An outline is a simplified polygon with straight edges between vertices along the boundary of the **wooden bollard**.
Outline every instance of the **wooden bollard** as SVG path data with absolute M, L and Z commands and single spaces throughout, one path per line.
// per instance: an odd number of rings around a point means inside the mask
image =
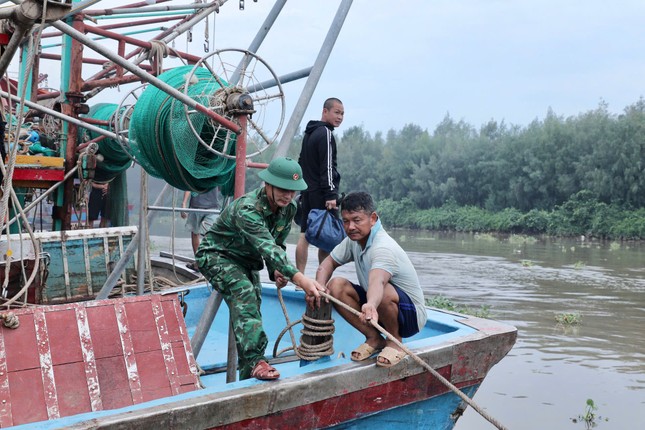
M 331 320 L 332 304 L 324 300 L 321 300 L 321 304 L 319 308 L 312 308 L 307 305 L 305 316 L 313 319 L 326 321 Z M 331 335 L 323 336 L 315 336 L 307 334 L 302 334 L 301 343 L 314 346 L 322 344 L 330 340 L 332 336 Z M 301 359 L 301 366 L 308 364 L 310 361 Z

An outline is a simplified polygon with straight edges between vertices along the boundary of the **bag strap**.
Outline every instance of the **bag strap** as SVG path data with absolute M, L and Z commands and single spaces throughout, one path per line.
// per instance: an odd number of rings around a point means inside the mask
M 325 214 L 320 224 L 315 236 L 317 238 L 319 238 L 320 235 L 324 226 L 326 219 L 329 215 L 329 210 L 325 210 Z

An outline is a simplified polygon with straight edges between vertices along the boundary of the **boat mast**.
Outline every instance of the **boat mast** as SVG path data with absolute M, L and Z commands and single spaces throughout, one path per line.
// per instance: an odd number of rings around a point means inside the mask
M 220 116 L 212 107 L 204 106 L 156 77 L 154 60 L 143 54 L 153 49 L 155 40 L 167 44 L 191 29 L 194 25 L 213 14 L 227 0 L 221 0 L 196 5 L 192 12 L 175 11 L 163 18 L 151 18 L 154 7 L 138 3 L 111 10 L 84 10 L 99 1 L 89 0 L 72 5 L 66 4 L 67 8 L 54 17 L 49 10 L 44 25 L 59 30 L 42 34 L 42 38 L 63 36 L 61 55 L 46 52 L 33 58 L 37 63 L 40 59 L 60 60 L 61 74 L 60 91 L 38 96 L 38 91 L 31 91 L 32 108 L 49 114 L 35 102 L 59 96 L 55 117 L 62 118 L 60 133 L 61 154 L 65 159 L 65 172 L 73 172 L 80 148 L 76 143 L 80 128 L 99 129 L 93 125 L 105 126 L 104 122 L 78 116 L 87 113 L 86 102 L 105 88 L 140 81 L 149 83 L 190 108 L 237 134 L 236 184 L 235 197 L 244 193 L 244 173 L 248 166 L 261 167 L 256 163 L 249 162 L 251 151 L 246 151 L 246 115 Z M 342 0 L 328 33 L 313 66 L 262 82 L 249 82 L 248 93 L 306 77 L 307 81 L 277 150 L 278 154 L 286 153 L 322 73 L 353 0 Z M 124 28 L 123 24 L 101 25 L 85 25 L 84 16 L 100 17 L 106 14 L 124 16 L 130 14 L 147 18 L 130 23 L 134 25 L 179 19 L 179 23 L 164 30 L 148 42 L 114 32 L 118 28 Z M 57 189 L 53 218 L 55 230 L 69 230 L 72 226 L 73 197 L 75 193 L 74 183 L 67 174 L 62 186 Z M 285 5 L 287 0 L 277 0 L 248 48 L 249 53 L 257 52 Z M 104 68 L 84 81 L 82 74 L 84 64 L 105 64 Z M 118 42 L 118 49 L 110 49 L 88 37 L 87 32 Z M 173 48 L 172 52 L 189 63 L 199 63 L 200 59 L 187 53 L 179 53 Z M 31 88 L 37 88 L 40 65 L 36 64 L 31 75 Z M 101 55 L 101 59 L 84 58 L 85 46 Z M 99 296 L 109 292 L 114 285 L 109 278 Z M 35 23 L 40 23 L 40 17 L 35 17 L 24 30 L 27 34 Z M 249 123 L 264 140 L 268 140 L 249 117 Z M 0 66 L 9 64 L 11 55 L 4 54 L 0 62 Z M 14 17 L 14 13 L 1 11 L 0 18 Z M 113 133 L 101 129 L 99 134 L 113 138 Z M 25 0 L 23 4 L 42 3 L 43 0 Z M 135 251 L 140 241 L 135 239 L 130 244 Z M 126 44 L 136 46 L 131 52 L 125 52 Z M 119 267 L 114 267 L 113 275 L 120 273 Z M 238 69 L 243 70 L 246 66 L 241 62 Z M 129 252 L 121 262 L 127 263 Z M 141 64 L 150 59 L 150 65 Z M 15 43 L 16 33 L 11 39 Z
M 352 4 L 353 0 L 342 0 L 317 57 L 296 105 L 276 150 L 274 157 L 281 157 L 286 155 L 297 130 L 302 121 L 305 112 L 308 107 L 310 102 L 335 43 Z

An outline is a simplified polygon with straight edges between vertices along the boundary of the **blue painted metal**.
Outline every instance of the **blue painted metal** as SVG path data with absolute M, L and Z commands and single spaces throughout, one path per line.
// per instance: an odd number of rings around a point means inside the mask
M 42 273 L 31 288 L 35 293 L 30 295 L 30 303 L 41 304 L 51 304 L 72 302 L 93 299 L 96 295 L 136 233 L 137 228 L 131 226 L 61 232 L 35 232 L 34 236 L 40 246 L 34 247 L 30 240 L 23 240 L 24 235 L 12 234 L 8 239 L 0 241 L 0 264 L 4 263 L 4 256 L 10 248 L 14 263 L 21 259 L 27 264 L 33 264 L 38 251 L 43 263 L 50 262 L 46 268 L 41 267 Z M 118 275 L 130 284 L 135 272 L 134 263 L 130 262 Z M 14 287 L 18 291 L 23 283 L 20 283 Z
M 432 318 L 420 332 L 414 336 L 406 339 L 406 346 L 413 349 L 418 346 L 426 346 L 436 343 L 448 341 L 454 338 L 473 333 L 477 330 L 457 322 L 454 315 L 438 312 L 432 312 Z M 226 365 L 227 356 L 226 345 L 228 335 L 228 329 L 226 324 L 229 318 L 228 307 L 222 306 L 219 310 L 198 357 L 197 362 L 205 370 Z M 273 350 L 274 340 L 286 325 L 277 296 L 276 288 L 267 287 L 263 292 L 262 309 L 264 328 L 270 340 L 267 355 Z M 364 340 L 359 333 L 344 320 L 334 313 L 336 332 L 334 336 L 334 356 L 343 353 L 346 361 L 350 362 L 350 352 Z M 208 297 L 208 291 L 204 289 L 191 290 L 187 298 L 190 312 L 186 315 L 186 324 L 191 337 L 197 324 L 202 308 Z M 302 291 L 289 290 L 285 288 L 282 292 L 291 322 L 298 319 L 305 313 L 305 304 Z M 289 336 L 284 336 L 278 348 L 280 350 L 291 345 Z M 312 370 L 297 367 L 293 372 L 300 375 Z M 328 366 L 338 365 L 338 359 L 327 362 Z M 325 367 L 325 363 L 317 363 L 317 366 Z M 195 300 L 198 294 L 203 296 L 199 300 Z
M 41 245 L 41 251 L 50 256 L 49 272 L 45 286 L 42 290 L 39 302 L 45 304 L 50 304 L 92 299 L 103 285 L 117 260 L 118 261 L 138 229 L 135 227 L 114 227 L 114 228 L 79 230 L 64 232 L 39 232 L 35 234 Z M 132 277 L 135 270 L 133 261 L 126 268 L 123 276 L 127 279 Z

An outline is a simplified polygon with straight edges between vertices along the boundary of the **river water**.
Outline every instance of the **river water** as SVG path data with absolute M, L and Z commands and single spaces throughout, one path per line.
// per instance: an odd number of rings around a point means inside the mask
M 474 398 L 475 402 L 509 429 L 535 430 L 554 429 L 587 429 L 586 423 L 573 421 L 585 413 L 587 398 L 597 406 L 595 424 L 597 429 L 645 429 L 645 244 L 563 239 L 539 239 L 520 237 L 495 237 L 490 235 L 446 234 L 391 229 L 390 234 L 407 250 L 416 268 L 427 297 L 441 295 L 458 305 L 476 310 L 484 306 L 489 307 L 490 317 L 516 326 L 519 331 L 517 343 L 507 356 L 492 369 Z M 456 425 L 455 430 L 474 430 L 495 428 L 470 407 Z M 556 322 L 556 315 L 579 314 L 580 324 L 564 326 Z M 306 273 L 311 276 L 315 273 L 314 249 L 312 247 Z M 296 235 L 292 236 L 287 250 L 293 259 Z M 186 240 L 178 240 L 175 247 L 187 250 Z

